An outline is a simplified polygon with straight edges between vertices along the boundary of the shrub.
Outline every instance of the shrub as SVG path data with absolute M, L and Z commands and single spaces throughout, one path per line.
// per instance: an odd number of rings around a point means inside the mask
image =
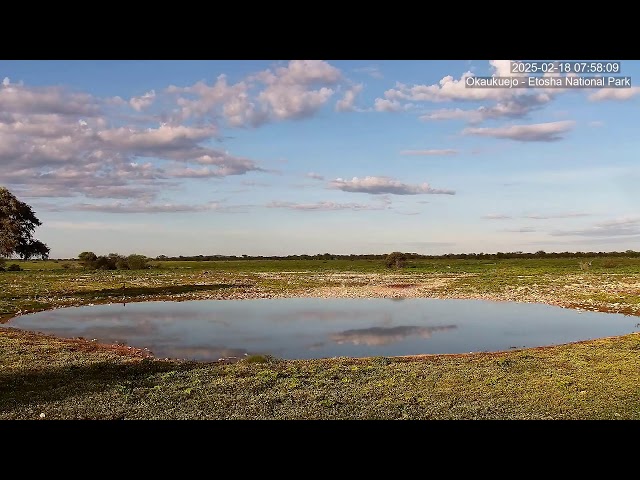
M 247 356 L 242 359 L 245 363 L 271 363 L 277 360 L 273 357 L 269 355 L 252 354 Z
M 101 270 L 116 270 L 116 261 L 114 258 L 103 256 L 99 256 L 95 262 L 95 268 Z
M 126 259 L 127 264 L 129 269 L 134 270 L 146 269 L 150 267 L 148 263 L 149 259 L 146 256 L 137 254 L 130 254 Z
M 393 252 L 388 255 L 385 261 L 385 265 L 389 268 L 403 268 L 406 264 L 407 259 L 407 255 L 401 252 Z
M 96 268 L 96 262 L 98 257 L 97 257 L 95 253 L 87 251 L 86 251 L 79 254 L 78 258 L 83 266 L 83 267 L 88 268 L 92 268 L 90 269 Z
M 13 263 L 15 264 L 11 264 L 7 267 L 7 271 L 22 271 L 22 269 L 20 266 L 20 265 Z

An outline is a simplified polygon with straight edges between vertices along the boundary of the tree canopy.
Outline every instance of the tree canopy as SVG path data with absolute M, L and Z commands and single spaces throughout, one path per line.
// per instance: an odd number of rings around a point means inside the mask
M 33 231 L 42 223 L 36 216 L 31 206 L 19 200 L 5 187 L 0 187 L 0 257 L 9 257 L 16 255 L 23 259 L 28 259 L 34 257 L 48 258 L 50 250 L 48 246 L 39 240 L 33 238 Z

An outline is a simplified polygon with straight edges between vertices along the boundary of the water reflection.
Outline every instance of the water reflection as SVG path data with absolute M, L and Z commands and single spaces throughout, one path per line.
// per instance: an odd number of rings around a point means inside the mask
M 373 327 L 364 329 L 350 330 L 330 335 L 331 340 L 339 344 L 350 343 L 357 345 L 386 345 L 401 341 L 410 336 L 416 336 L 424 339 L 431 338 L 432 333 L 455 329 L 456 325 L 450 325 L 446 326 L 423 327 L 413 326 L 381 327 Z
M 219 346 L 207 345 L 187 347 L 171 346 L 168 345 L 163 348 L 163 357 L 182 359 L 197 359 L 201 361 L 213 361 L 226 360 L 241 359 L 249 354 L 246 349 L 238 348 L 237 349 Z
M 289 359 L 304 358 L 387 356 L 507 350 L 515 345 L 528 347 L 557 344 L 629 333 L 637 329 L 637 317 L 595 312 L 582 312 L 539 304 L 492 302 L 476 300 L 447 300 L 411 298 L 339 299 L 294 298 L 293 299 L 211 300 L 172 302 L 141 302 L 60 309 L 21 316 L 10 320 L 7 325 L 67 337 L 83 337 L 109 343 L 117 342 L 148 349 L 158 358 L 164 357 L 211 361 L 242 358 L 247 355 L 260 354 Z

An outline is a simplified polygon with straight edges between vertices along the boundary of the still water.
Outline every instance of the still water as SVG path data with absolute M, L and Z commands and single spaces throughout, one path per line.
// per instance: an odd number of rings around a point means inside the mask
M 174 302 L 147 302 L 77 307 L 29 314 L 12 319 L 7 326 L 73 338 L 81 337 L 107 343 L 123 343 L 134 347 L 147 348 L 158 358 L 178 358 L 205 361 L 241 358 L 246 355 L 263 354 L 286 359 L 303 359 L 345 356 L 356 357 L 480 352 L 559 344 L 602 337 L 621 335 L 637 331 L 638 318 L 626 315 L 576 311 L 547 305 L 492 301 L 411 298 L 407 299 L 344 299 L 289 298 L 285 299 L 209 300 Z

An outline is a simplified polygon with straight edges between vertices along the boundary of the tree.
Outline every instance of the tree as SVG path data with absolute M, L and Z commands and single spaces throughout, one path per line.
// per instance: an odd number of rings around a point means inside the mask
M 149 268 L 148 259 L 146 256 L 138 254 L 131 254 L 126 258 L 127 264 L 129 269 L 134 270 L 146 269 Z
M 114 257 L 108 256 L 98 256 L 95 264 L 95 268 L 99 270 L 116 270 L 116 261 Z
M 88 251 L 84 251 L 84 252 L 79 253 L 78 258 L 82 264 L 85 268 L 95 268 L 95 263 L 97 259 L 97 257 L 95 253 Z
M 0 257 L 10 257 L 15 254 L 25 260 L 33 257 L 48 258 L 50 250 L 48 246 L 39 240 L 33 238 L 34 229 L 41 225 L 41 221 L 37 218 L 31 206 L 19 200 L 5 187 L 0 187 Z
M 392 252 L 386 257 L 385 264 L 388 268 L 402 268 L 406 265 L 407 255 L 401 252 Z

